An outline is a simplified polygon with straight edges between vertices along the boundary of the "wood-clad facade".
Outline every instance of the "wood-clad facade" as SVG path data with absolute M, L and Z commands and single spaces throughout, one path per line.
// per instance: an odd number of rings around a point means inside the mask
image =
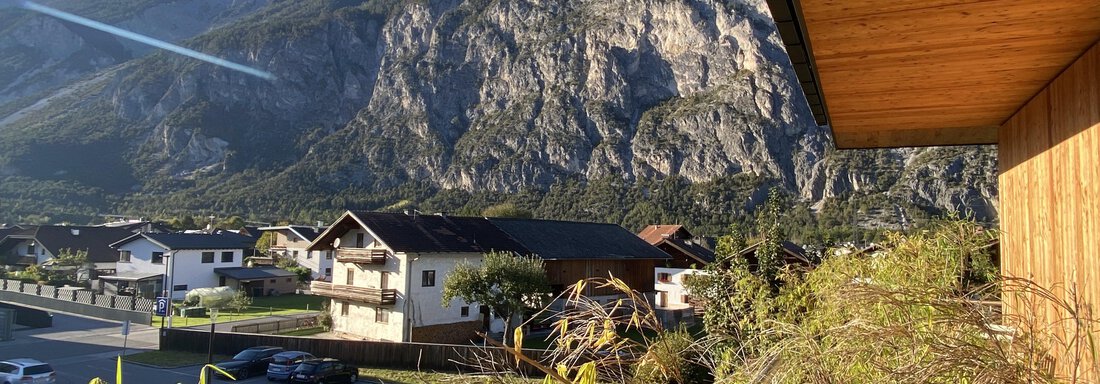
M 830 126 L 838 148 L 896 147 L 967 144 L 998 144 L 1002 274 L 1029 279 L 1069 300 L 1071 291 L 1085 303 L 1086 315 L 1100 319 L 1100 259 L 1100 102 L 1100 0 L 918 0 L 885 2 L 870 0 L 767 0 L 817 123 Z M 1057 372 L 1071 381 L 1100 382 L 1100 374 L 1072 364 L 1071 351 L 1053 351 Z M 1066 311 L 1047 304 L 1031 309 L 1049 323 L 1066 317 Z M 1022 313 L 1017 301 L 1006 298 L 1006 314 Z M 1074 338 L 1070 330 L 1054 327 L 1062 343 Z
M 1031 279 L 1045 287 L 1052 287 L 1062 299 L 1073 300 L 1067 296 L 1071 289 L 1096 311 L 1100 292 L 1100 223 L 1100 45 L 1095 45 L 1019 111 L 1000 128 L 999 148 L 1002 240 L 1002 271 L 1006 275 Z M 1049 323 L 1062 314 L 1048 303 L 1035 309 Z M 1063 338 L 1073 333 L 1067 329 L 1057 329 Z
M 640 260 L 546 260 L 544 266 L 552 287 L 556 293 L 585 278 L 613 276 L 621 280 L 634 290 L 645 293 L 654 291 L 653 272 L 659 261 L 663 264 L 663 260 L 644 259 Z M 597 288 L 590 286 L 587 294 L 596 296 L 613 295 L 621 293 L 611 288 Z

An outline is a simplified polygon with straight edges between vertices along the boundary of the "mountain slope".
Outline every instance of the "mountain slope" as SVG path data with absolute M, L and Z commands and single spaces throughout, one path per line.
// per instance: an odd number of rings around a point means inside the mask
M 280 1 L 186 42 L 189 46 L 273 72 L 278 79 L 270 82 L 158 52 L 95 72 L 39 101 L 39 106 L 0 121 L 0 176 L 29 183 L 44 179 L 102 190 L 106 199 L 83 208 L 169 214 L 187 210 L 317 219 L 346 206 L 375 209 L 408 199 L 423 208 L 475 210 L 494 202 L 513 200 L 544 215 L 630 223 L 674 219 L 715 229 L 745 218 L 771 185 L 787 190 L 807 212 L 845 212 L 843 226 L 906 227 L 914 218 L 962 209 L 989 221 L 996 216 L 994 157 L 989 148 L 936 148 L 866 151 L 832 151 L 825 130 L 814 125 L 763 2 L 656 1 Z M 586 202 L 555 203 L 562 190 L 589 196 Z M 0 212 L 14 221 L 28 209 L 0 204 Z M 676 206 L 651 201 L 655 198 L 678 201 Z

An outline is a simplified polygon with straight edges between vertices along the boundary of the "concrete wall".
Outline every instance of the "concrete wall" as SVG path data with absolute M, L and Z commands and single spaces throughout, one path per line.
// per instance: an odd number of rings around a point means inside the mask
M 78 314 L 107 320 L 122 321 L 128 320 L 134 323 L 151 324 L 151 313 L 116 309 L 61 300 L 20 293 L 5 291 L 0 291 L 0 301 L 27 305 L 57 311 Z
M 48 312 L 43 310 L 32 308 L 6 303 L 0 303 L 0 308 L 15 309 L 15 324 L 36 328 L 44 328 L 52 326 L 52 315 Z

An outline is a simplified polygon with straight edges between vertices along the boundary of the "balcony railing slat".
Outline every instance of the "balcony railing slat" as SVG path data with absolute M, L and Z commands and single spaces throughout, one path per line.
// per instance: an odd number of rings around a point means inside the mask
M 387 252 L 381 249 L 344 248 L 343 248 L 338 248 L 334 254 L 338 262 L 348 262 L 362 264 L 385 264 L 386 260 Z
M 332 298 L 364 302 L 372 304 L 385 305 L 393 305 L 396 301 L 396 289 L 382 289 L 361 287 L 346 285 L 338 285 L 327 282 L 315 281 L 311 283 L 311 293 L 318 295 Z

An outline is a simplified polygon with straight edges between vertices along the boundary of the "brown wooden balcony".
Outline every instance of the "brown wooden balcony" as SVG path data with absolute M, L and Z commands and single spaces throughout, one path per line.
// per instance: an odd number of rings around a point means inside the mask
M 382 249 L 345 248 L 338 248 L 335 252 L 336 261 L 361 264 L 385 264 L 386 260 L 386 251 Z
M 310 287 L 312 294 L 336 299 L 362 302 L 379 305 L 394 305 L 396 301 L 396 289 L 382 289 L 333 284 L 329 282 L 317 281 L 312 281 Z

